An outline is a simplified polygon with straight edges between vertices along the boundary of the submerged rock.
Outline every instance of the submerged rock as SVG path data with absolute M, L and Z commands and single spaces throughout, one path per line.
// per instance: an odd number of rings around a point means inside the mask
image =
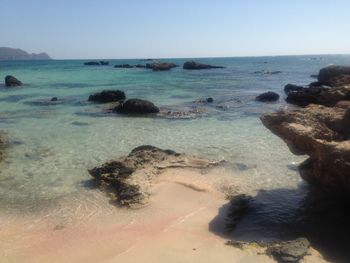
M 266 253 L 274 258 L 277 262 L 284 263 L 296 263 L 298 262 L 306 256 L 310 247 L 310 245 L 309 241 L 305 238 L 299 238 L 297 239 L 292 241 L 282 242 L 276 245 L 273 245 L 267 248 Z
M 100 61 L 100 65 L 106 66 L 109 65 L 109 61 Z
M 120 65 L 115 65 L 114 68 L 132 68 L 135 67 L 129 64 L 122 64 Z
M 11 87 L 22 86 L 22 82 L 18 80 L 18 79 L 13 76 L 9 75 L 8 74 L 5 78 L 5 84 L 7 87 Z
M 100 103 L 104 103 L 120 101 L 125 99 L 126 97 L 124 92 L 119 90 L 103 90 L 102 92 L 98 92 L 94 94 L 90 95 L 88 101 L 96 102 Z
M 249 211 L 250 205 L 253 199 L 252 197 L 244 194 L 228 197 L 230 200 L 229 208 L 228 213 L 226 220 L 226 226 L 229 230 L 233 230 L 237 225 L 244 215 Z
M 279 100 L 280 95 L 276 93 L 271 91 L 269 91 L 264 93 L 263 93 L 257 96 L 256 99 L 257 101 L 264 102 L 271 102 Z
M 266 115 L 260 118 L 264 125 L 274 133 L 285 141 L 292 152 L 298 155 L 308 155 L 310 158 L 303 162 L 299 167 L 301 177 L 310 183 L 321 186 L 325 189 L 339 191 L 337 192 L 349 193 L 350 185 L 350 101 L 340 101 L 332 108 L 319 105 L 310 105 L 305 108 L 294 111 L 283 111 Z
M 182 154 L 177 153 L 171 150 L 163 150 L 153 146 L 145 145 L 133 149 L 130 154 L 117 160 L 108 162 L 99 167 L 89 170 L 90 175 L 93 176 L 100 189 L 106 192 L 110 195 L 112 201 L 122 206 L 134 207 L 145 204 L 151 192 L 150 189 L 152 180 L 154 176 L 164 169 L 171 168 L 185 167 L 200 168 L 206 168 L 213 164 L 205 160 L 200 159 Z
M 128 99 L 128 100 L 120 104 L 114 108 L 114 111 L 118 113 L 131 114 L 144 114 L 157 113 L 159 112 L 159 108 L 153 104 L 153 103 L 146 100 L 136 99 Z
M 221 66 L 215 66 L 206 64 L 202 64 L 194 61 L 187 61 L 189 62 L 185 62 L 183 66 L 183 69 L 190 70 L 197 70 L 208 69 L 221 68 L 225 68 Z
M 262 70 L 260 71 L 255 71 L 254 74 L 258 74 L 269 75 L 274 75 L 282 73 L 282 71 L 270 71 Z
M 85 62 L 84 65 L 89 66 L 98 66 L 101 64 L 99 62 L 95 61 L 91 61 L 89 62 Z

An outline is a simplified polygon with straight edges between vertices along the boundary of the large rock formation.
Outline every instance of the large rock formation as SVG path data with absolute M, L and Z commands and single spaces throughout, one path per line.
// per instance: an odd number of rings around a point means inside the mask
M 274 133 L 285 141 L 293 153 L 299 155 L 308 155 L 310 158 L 303 162 L 299 167 L 300 174 L 305 180 L 313 184 L 321 185 L 326 189 L 335 190 L 349 193 L 350 187 L 350 101 L 340 101 L 332 108 L 319 105 L 310 105 L 302 109 L 293 111 L 283 111 L 266 115 L 260 118 L 264 125 Z M 332 104 L 336 102 L 333 96 L 339 99 L 339 93 L 337 92 L 330 97 Z M 343 87 L 349 89 L 350 87 Z
M 5 77 L 5 84 L 7 87 L 11 87 L 22 86 L 22 82 L 20 81 L 16 78 L 10 75 L 9 75 Z
M 343 100 L 350 100 L 350 86 L 345 86 L 332 88 L 320 87 L 308 87 L 310 88 L 294 86 L 290 85 L 290 84 L 285 87 L 285 91 L 288 92 L 286 100 L 289 103 L 294 104 L 300 106 L 306 106 L 310 104 L 318 104 L 328 106 L 334 106 L 338 101 Z
M 88 100 L 93 102 L 104 103 L 120 101 L 125 99 L 126 97 L 124 92 L 119 90 L 103 90 L 102 92 L 98 92 L 94 94 L 90 95 Z
M 128 99 L 128 100 L 122 103 L 121 103 L 114 108 L 114 111 L 118 113 L 131 114 L 143 114 L 158 113 L 160 109 L 151 102 L 145 100 L 139 99 Z
M 350 66 L 343 66 L 333 65 L 321 69 L 318 76 L 318 81 L 324 85 L 328 85 L 334 87 L 350 84 Z
M 221 66 L 216 66 L 205 64 L 200 63 L 193 61 L 187 61 L 189 62 L 185 62 L 183 66 L 183 69 L 190 70 L 197 70 L 208 69 L 221 68 L 225 68 Z
M 108 162 L 99 167 L 94 168 L 88 171 L 94 178 L 100 189 L 108 193 L 112 201 L 120 205 L 125 206 L 133 207 L 145 204 L 151 192 L 150 189 L 153 177 L 165 169 L 172 168 L 182 168 L 186 167 L 197 168 L 205 168 L 215 164 L 210 162 L 183 154 L 177 153 L 171 150 L 163 150 L 156 147 L 147 145 L 138 147 L 132 150 L 130 154 L 117 160 Z

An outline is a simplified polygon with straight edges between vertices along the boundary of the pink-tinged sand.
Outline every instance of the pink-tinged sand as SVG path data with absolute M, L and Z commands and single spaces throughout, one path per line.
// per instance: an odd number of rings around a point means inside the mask
M 182 262 L 218 263 L 223 262 L 262 263 L 275 261 L 265 255 L 260 255 L 261 249 L 253 247 L 246 248 L 242 250 L 225 245 L 226 239 L 220 235 L 224 230 L 223 218 L 218 218 L 218 209 L 227 202 L 215 188 L 203 181 L 201 176 L 192 171 L 180 170 L 169 170 L 160 176 L 154 185 L 151 198 L 148 206 L 135 210 L 119 209 L 121 213 L 99 213 L 95 216 L 84 219 L 84 215 L 77 213 L 66 225 L 60 225 L 60 220 L 53 215 L 39 221 L 34 218 L 18 218 L 8 223 L 2 225 L 0 233 L 0 263 L 17 262 L 39 263 L 44 262 L 70 262 L 79 263 L 114 262 L 133 263 Z M 313 256 L 308 256 L 304 262 L 323 262 L 317 252 L 313 252 Z M 215 217 L 218 223 L 213 228 L 209 229 L 209 224 Z

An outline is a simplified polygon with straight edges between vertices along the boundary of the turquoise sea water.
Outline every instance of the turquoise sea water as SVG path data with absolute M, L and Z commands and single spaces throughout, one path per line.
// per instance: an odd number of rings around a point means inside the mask
M 5 210 L 18 210 L 32 212 L 39 207 L 54 205 L 56 199 L 72 195 L 77 196 L 88 191 L 84 183 L 91 178 L 86 170 L 106 161 L 128 153 L 136 146 L 147 144 L 193 154 L 217 160 L 225 159 L 229 162 L 232 173 L 237 179 L 246 180 L 248 186 L 255 189 L 296 188 L 301 180 L 294 167 L 304 158 L 292 155 L 283 142 L 263 127 L 259 119 L 261 114 L 278 110 L 286 106 L 284 101 L 283 86 L 288 83 L 307 84 L 315 80 L 309 76 L 317 73 L 319 69 L 330 64 L 350 64 L 350 56 L 294 56 L 288 57 L 228 58 L 197 59 L 201 62 L 223 66 L 227 68 L 197 71 L 186 71 L 179 67 L 167 72 L 155 72 L 145 69 L 115 69 L 112 64 L 143 64 L 147 62 L 136 60 L 110 60 L 111 66 L 92 67 L 82 65 L 86 61 L 78 60 L 28 61 L 0 62 L 0 80 L 10 73 L 26 84 L 23 88 L 8 89 L 1 85 L 0 90 L 0 130 L 6 132 L 10 140 L 10 146 L 6 151 L 6 158 L 0 165 L 0 209 Z M 125 91 L 127 97 L 147 99 L 162 107 L 177 109 L 186 106 L 203 108 L 208 114 L 190 119 L 170 119 L 155 117 L 133 117 L 104 112 L 106 105 L 98 105 L 87 102 L 88 95 L 104 89 L 119 89 Z M 274 91 L 282 95 L 278 103 L 259 103 L 254 101 L 255 96 L 268 90 Z M 199 105 L 191 102 L 212 96 L 215 101 L 212 105 Z M 258 70 L 281 71 L 283 73 L 274 75 L 252 74 Z M 186 59 L 163 59 L 181 65 Z M 53 104 L 47 103 L 55 95 L 62 103 Z

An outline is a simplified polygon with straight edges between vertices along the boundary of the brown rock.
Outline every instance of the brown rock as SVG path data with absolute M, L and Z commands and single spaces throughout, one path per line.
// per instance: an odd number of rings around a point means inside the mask
M 302 109 L 294 111 L 283 111 L 266 115 L 260 118 L 264 125 L 274 133 L 285 141 L 292 152 L 298 155 L 307 155 L 310 157 L 298 167 L 302 178 L 311 183 L 323 186 L 326 189 L 347 192 L 350 190 L 350 102 L 346 101 L 340 101 L 332 108 L 319 105 L 310 105 Z

